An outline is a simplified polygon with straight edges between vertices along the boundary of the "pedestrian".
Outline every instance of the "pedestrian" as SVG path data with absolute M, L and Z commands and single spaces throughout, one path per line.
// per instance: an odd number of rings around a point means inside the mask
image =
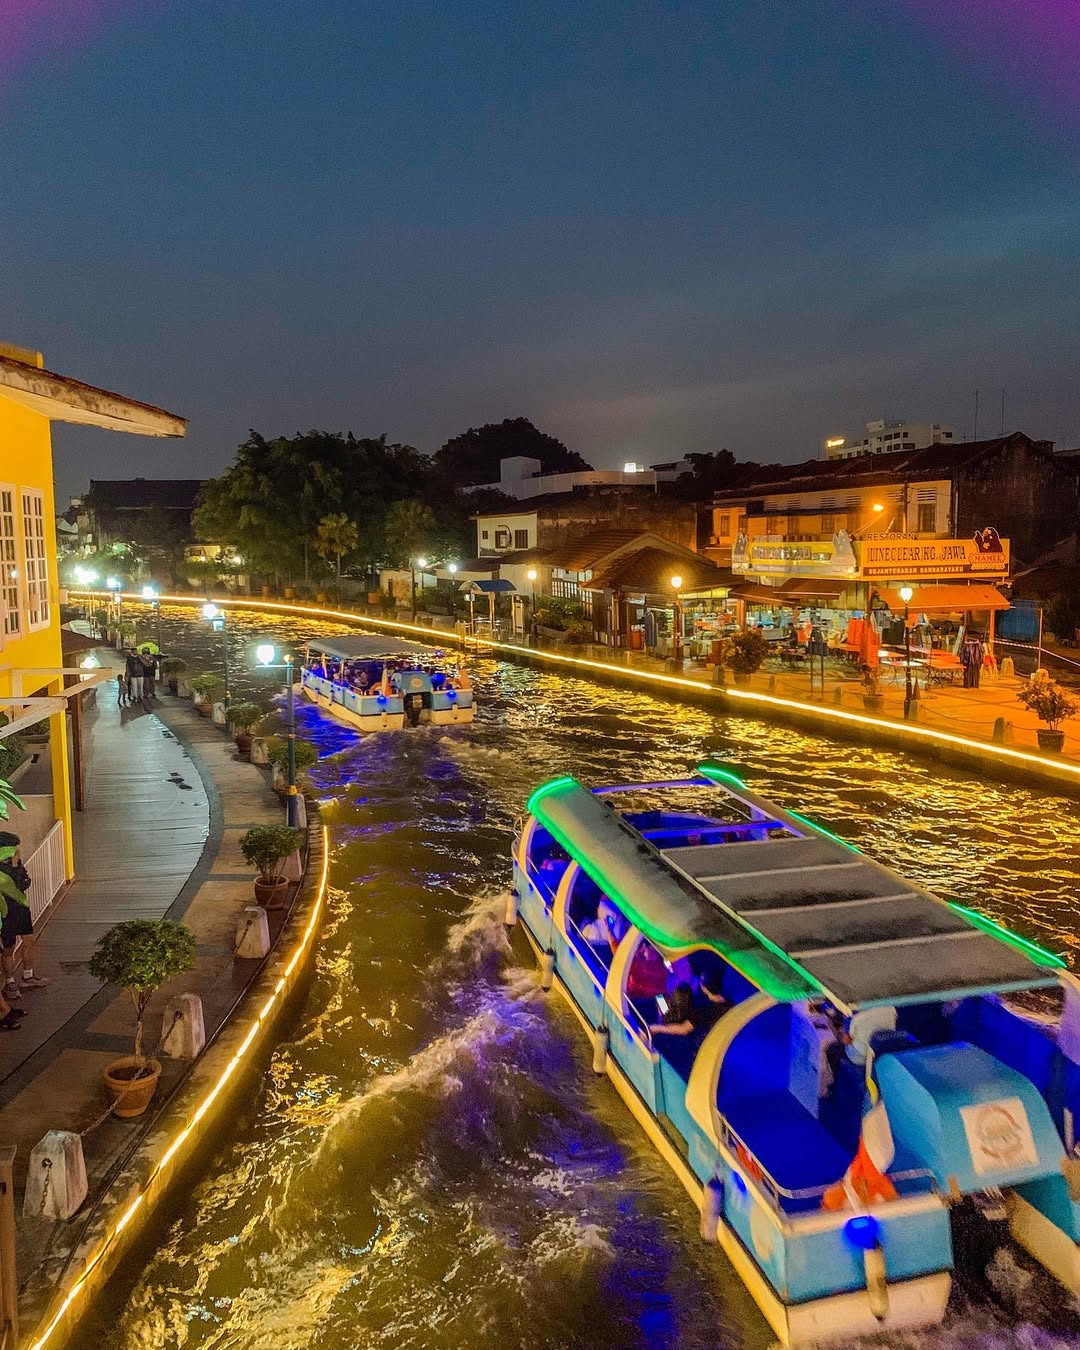
M 152 699 L 155 695 L 155 679 L 157 672 L 158 659 L 148 646 L 141 647 L 140 653 L 143 669 L 143 699 Z
M 32 880 L 20 857 L 19 848 L 21 841 L 18 835 L 0 831 L 0 870 L 6 874 L 23 897 L 22 901 L 8 896 L 7 911 L 3 918 L 0 936 L 2 951 L 0 958 L 4 979 L 4 1002 L 9 1004 L 18 997 L 23 988 L 45 988 L 50 981 L 36 972 L 36 940 L 33 934 L 32 916 L 26 895 Z M 15 949 L 18 945 L 21 962 L 21 981 L 16 962 Z
M 119 671 L 117 675 L 117 707 L 127 706 L 130 692 L 126 668 Z
M 142 659 L 136 648 L 132 647 L 127 649 L 126 658 L 126 670 L 129 686 L 129 695 L 131 703 L 140 703 L 143 698 L 144 669 Z
M 959 652 L 959 659 L 963 668 L 963 687 L 968 688 L 979 688 L 982 667 L 985 655 L 985 647 L 979 632 L 971 631 L 965 637 Z

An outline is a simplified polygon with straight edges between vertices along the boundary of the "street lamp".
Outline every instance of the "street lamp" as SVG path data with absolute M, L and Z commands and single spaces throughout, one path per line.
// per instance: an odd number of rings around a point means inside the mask
M 899 594 L 904 604 L 905 652 L 905 685 L 904 716 L 905 720 L 909 720 L 911 707 L 913 700 L 913 689 L 911 673 L 911 652 L 910 637 L 909 608 L 914 592 L 913 588 L 908 584 L 899 588 Z
M 223 636 L 224 682 L 223 704 L 227 715 L 229 706 L 229 668 L 228 637 L 224 612 L 213 602 L 209 600 L 202 605 L 201 610 L 202 617 L 209 622 L 213 630 L 221 632 Z
M 108 576 L 105 584 L 117 606 L 116 618 L 118 627 L 120 631 L 118 646 L 122 648 L 123 642 L 122 604 L 121 581 L 114 576 Z
M 415 560 L 415 565 L 410 561 L 411 589 L 411 613 L 412 621 L 415 625 L 417 614 L 416 583 L 416 569 L 419 569 L 422 574 L 428 565 L 428 560 L 424 557 L 420 557 Z
M 680 589 L 683 583 L 682 575 L 672 575 L 670 583 L 674 593 L 673 612 L 673 655 L 676 665 L 681 667 L 682 658 L 681 654 L 682 642 L 682 616 L 680 598 Z
M 141 592 L 143 600 L 151 604 L 154 613 L 157 645 L 159 654 L 162 652 L 160 603 L 157 592 L 152 585 L 144 585 Z
M 286 673 L 286 727 L 287 763 L 287 824 L 295 829 L 298 824 L 298 793 L 296 785 L 295 748 L 295 719 L 293 677 L 293 657 L 289 654 L 283 654 L 283 661 L 279 664 L 274 663 L 276 651 L 272 644 L 266 643 L 256 647 L 256 657 L 260 667 L 264 669 L 284 669 Z

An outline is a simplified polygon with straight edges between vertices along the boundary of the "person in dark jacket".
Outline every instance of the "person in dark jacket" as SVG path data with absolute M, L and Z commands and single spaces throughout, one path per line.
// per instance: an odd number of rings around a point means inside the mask
M 35 973 L 36 945 L 29 902 L 25 898 L 32 880 L 19 854 L 20 837 L 12 833 L 0 831 L 0 868 L 24 897 L 23 903 L 7 895 L 7 910 L 2 923 L 2 957 L 0 961 L 5 979 L 4 996 L 0 1003 L 0 1025 L 9 1030 L 23 1014 L 21 1010 L 11 1008 L 11 1001 L 21 993 L 20 979 L 15 965 L 15 947 L 20 944 L 23 964 L 22 986 L 34 988 L 47 987 L 49 980 Z
M 137 650 L 133 647 L 126 651 L 126 673 L 128 678 L 130 702 L 135 703 L 141 703 L 143 698 L 143 677 L 144 668 L 142 658 Z

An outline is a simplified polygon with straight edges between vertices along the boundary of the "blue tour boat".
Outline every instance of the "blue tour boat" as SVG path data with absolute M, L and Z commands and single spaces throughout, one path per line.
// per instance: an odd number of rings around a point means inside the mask
M 589 789 L 567 776 L 536 789 L 515 839 L 508 923 L 519 919 L 540 962 L 543 984 L 564 994 L 592 1042 L 594 1070 L 607 1076 L 700 1208 L 702 1237 L 719 1243 L 782 1342 L 800 1343 L 940 1321 L 952 1284 L 954 1211 L 1003 1227 L 1073 1292 L 1080 1292 L 1080 1173 L 1073 1119 L 1080 1106 L 1080 984 L 1057 957 L 969 910 L 933 896 L 803 817 L 757 796 L 729 770 L 706 764 L 685 780 Z M 1060 1025 L 1026 1016 L 1004 996 L 1040 988 L 1065 992 Z
M 473 722 L 475 705 L 471 679 L 455 662 L 447 661 L 444 651 L 417 645 L 386 652 L 384 639 L 359 634 L 328 639 L 311 639 L 307 644 L 300 682 L 301 692 L 319 707 L 361 732 L 400 730 L 407 724 L 462 725 Z

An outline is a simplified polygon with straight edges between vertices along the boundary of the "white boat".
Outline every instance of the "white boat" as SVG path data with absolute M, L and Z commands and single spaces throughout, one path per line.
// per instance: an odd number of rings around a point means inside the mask
M 302 693 L 320 708 L 360 732 L 390 731 L 423 724 L 446 726 L 463 725 L 473 722 L 475 705 L 470 676 L 440 650 L 418 646 L 385 651 L 385 639 L 357 635 L 327 639 L 312 639 L 307 645 L 300 683 Z
M 954 1262 L 953 1213 L 962 1209 L 984 1223 L 1005 1215 L 1013 1237 L 1074 1293 L 1080 1293 L 1080 1158 L 1073 1122 L 1080 1107 L 1080 985 L 1063 960 L 963 907 L 940 900 L 796 813 L 757 796 L 729 770 L 705 764 L 687 780 L 589 789 L 567 776 L 536 789 L 513 846 L 514 895 L 508 920 L 519 918 L 540 962 L 543 983 L 565 995 L 593 1046 L 593 1068 L 604 1073 L 700 1208 L 702 1237 L 719 1243 L 783 1343 L 803 1343 L 938 1322 L 944 1314 Z M 1065 987 L 1061 1028 L 1025 1016 L 1007 1001 L 1011 993 Z

